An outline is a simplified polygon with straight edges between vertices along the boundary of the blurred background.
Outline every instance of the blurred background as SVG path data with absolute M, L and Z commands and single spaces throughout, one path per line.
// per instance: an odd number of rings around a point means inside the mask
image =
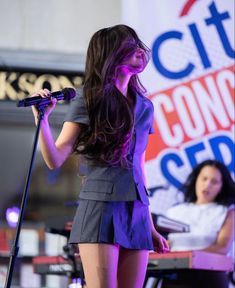
M 65 87 L 79 87 L 83 80 L 84 73 L 85 55 L 89 39 L 95 31 L 105 26 L 113 25 L 121 22 L 121 2 L 106 0 L 102 1 L 56 0 L 43 1 L 35 0 L 22 1 L 16 0 L 10 2 L 6 0 L 0 0 L 0 193 L 1 197 L 0 206 L 0 250 L 7 253 L 14 239 L 16 223 L 32 152 L 32 147 L 36 129 L 30 107 L 20 108 L 16 106 L 18 101 L 27 97 L 42 88 L 47 88 L 54 92 Z M 77 158 L 72 156 L 61 169 L 51 171 L 45 166 L 38 148 L 36 155 L 27 202 L 25 209 L 20 245 L 20 255 L 24 256 L 24 261 L 17 263 L 12 284 L 18 287 L 41 287 L 45 284 L 49 287 L 66 287 L 67 277 L 48 276 L 44 281 L 32 273 L 32 267 L 28 266 L 27 257 L 40 254 L 58 255 L 63 252 L 62 248 L 66 243 L 66 237 L 44 233 L 50 228 L 63 229 L 67 221 L 71 221 L 75 210 L 79 192 L 80 180 L 77 174 Z M 56 138 L 61 127 L 68 103 L 60 103 L 51 119 L 53 133 Z M 6 273 L 7 257 L 0 260 L 0 287 L 4 286 Z M 31 242 L 35 243 L 32 248 Z
M 25 98 L 42 88 L 47 88 L 53 91 L 60 90 L 65 87 L 78 87 L 83 83 L 85 56 L 89 40 L 95 31 L 104 27 L 122 23 L 132 26 L 143 40 L 152 50 L 152 56 L 148 67 L 140 77 L 148 92 L 148 97 L 153 101 L 155 108 L 155 133 L 150 139 L 145 167 L 151 199 L 151 212 L 163 214 L 166 208 L 182 200 L 182 196 L 178 189 L 194 166 L 201 161 L 208 158 L 215 158 L 225 163 L 234 178 L 235 154 L 234 135 L 234 1 L 211 0 L 199 1 L 179 0 L 175 1 L 113 0 L 0 0 L 0 200 L 0 228 L 2 232 L 0 242 L 0 250 L 7 251 L 14 236 L 14 231 L 32 151 L 35 129 L 31 108 L 17 108 L 17 101 Z M 21 251 L 22 255 L 29 256 L 51 250 L 55 255 L 64 243 L 64 239 L 57 240 L 58 247 L 53 250 L 49 240 L 45 243 L 44 231 L 51 228 L 62 229 L 67 221 L 71 221 L 77 205 L 80 183 L 77 173 L 77 159 L 72 155 L 61 169 L 50 171 L 44 164 L 38 147 L 24 218 L 25 237 L 23 242 L 29 245 L 32 241 L 27 230 L 38 232 L 35 246 Z M 68 103 L 60 103 L 51 118 L 51 123 L 55 139 L 61 127 Z M 26 267 L 14 282 L 17 287 L 43 287 L 42 280 L 38 278 L 29 283 L 28 276 L 31 268 Z M 0 265 L 0 287 L 4 282 L 6 270 L 6 261 Z M 48 280 L 47 287 L 65 287 L 59 279 Z M 217 13 L 225 13 L 223 20 L 218 20 Z
M 113 25 L 121 21 L 121 3 L 117 1 L 74 1 L 12 1 L 12 2 L 1 0 L 0 5 L 0 108 L 0 133 L 1 137 L 0 148 L 0 178 L 1 188 L 0 215 L 1 221 L 5 220 L 5 212 L 7 207 L 14 206 L 19 206 L 31 154 L 35 128 L 30 108 L 16 108 L 17 101 L 26 97 L 45 86 L 52 91 L 60 90 L 65 87 L 79 87 L 83 79 L 85 55 L 89 39 L 95 31 L 104 26 Z M 65 166 L 57 171 L 49 171 L 45 166 L 38 152 L 37 154 L 25 217 L 29 220 L 48 221 L 53 222 L 54 214 L 57 218 L 55 225 L 63 225 L 63 219 L 59 224 L 57 209 L 62 209 L 61 217 L 70 218 L 74 209 L 65 203 L 76 201 L 79 189 L 79 179 L 76 173 L 76 159 L 71 158 Z M 51 122 L 56 137 L 61 127 L 67 104 L 59 105 L 52 117 Z

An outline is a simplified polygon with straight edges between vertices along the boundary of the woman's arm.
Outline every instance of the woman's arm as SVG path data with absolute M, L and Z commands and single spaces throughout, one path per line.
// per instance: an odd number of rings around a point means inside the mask
M 151 228 L 154 251 L 161 253 L 169 252 L 169 246 L 165 238 L 159 234 L 155 228 L 150 210 L 149 211 L 149 215 Z M 145 151 L 142 155 L 141 160 L 141 164 L 142 174 L 145 185 L 146 185 L 146 179 L 144 170 L 145 156 Z
M 49 116 L 55 108 L 57 101 L 56 99 L 51 99 L 51 93 L 48 89 L 44 89 L 39 91 L 34 95 L 39 95 L 44 98 L 50 98 L 51 100 L 51 104 L 47 106 L 45 110 L 43 119 L 41 120 L 41 124 L 39 136 L 39 142 L 42 155 L 47 165 L 50 169 L 54 169 L 60 167 L 73 151 L 73 147 L 81 131 L 81 127 L 78 123 L 66 122 L 64 124 L 58 138 L 55 143 L 48 120 Z M 35 123 L 37 124 L 38 118 L 38 112 L 37 108 L 33 106 L 32 108 L 35 119 Z
M 204 251 L 217 253 L 222 254 L 227 254 L 230 250 L 232 243 L 234 239 L 234 228 L 235 230 L 234 224 L 235 226 L 234 219 L 235 215 L 235 211 L 234 209 L 229 211 L 225 220 L 220 231 L 216 240 L 215 243 L 204 249 L 202 250 Z
M 46 164 L 50 169 L 54 169 L 60 167 L 65 161 L 73 151 L 73 147 L 76 141 L 79 136 L 81 130 L 81 126 L 79 124 L 70 122 L 65 122 L 59 135 L 55 143 L 49 124 L 47 120 L 43 120 L 41 124 L 40 136 L 39 137 L 39 142 L 42 155 Z

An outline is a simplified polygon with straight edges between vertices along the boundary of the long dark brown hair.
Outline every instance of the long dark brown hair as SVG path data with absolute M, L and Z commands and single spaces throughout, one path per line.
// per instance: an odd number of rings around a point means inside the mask
M 235 183 L 232 178 L 230 173 L 226 166 L 222 163 L 216 160 L 209 159 L 202 162 L 195 167 L 190 174 L 187 179 L 181 190 L 184 191 L 185 195 L 185 201 L 188 202 L 196 202 L 197 198 L 196 194 L 196 190 L 195 188 L 197 179 L 201 171 L 205 166 L 209 166 L 214 167 L 220 171 L 222 178 L 222 185 L 220 193 L 219 193 L 214 201 L 215 202 L 222 205 L 228 205 L 235 204 Z
M 114 165 L 127 166 L 128 161 L 127 159 L 132 133 L 134 118 L 134 106 L 128 98 L 123 96 L 115 86 L 115 81 L 120 65 L 130 57 L 131 57 L 138 47 L 144 51 L 144 58 L 147 65 L 149 58 L 149 49 L 142 43 L 133 29 L 125 25 L 117 25 L 112 27 L 102 29 L 96 32 L 91 39 L 88 48 L 86 61 L 84 87 L 83 88 L 84 97 L 89 117 L 89 127 L 83 131 L 76 144 L 76 151 L 81 154 L 85 154 L 89 158 L 99 162 Z M 146 92 L 136 73 L 130 78 L 128 89 L 129 94 L 134 95 L 138 93 L 142 94 Z

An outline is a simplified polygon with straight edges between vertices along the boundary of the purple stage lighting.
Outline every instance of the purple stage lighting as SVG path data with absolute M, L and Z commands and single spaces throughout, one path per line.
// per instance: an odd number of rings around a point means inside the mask
M 6 209 L 6 219 L 9 226 L 13 228 L 16 227 L 18 221 L 19 215 L 20 210 L 19 209 L 18 207 L 11 207 Z

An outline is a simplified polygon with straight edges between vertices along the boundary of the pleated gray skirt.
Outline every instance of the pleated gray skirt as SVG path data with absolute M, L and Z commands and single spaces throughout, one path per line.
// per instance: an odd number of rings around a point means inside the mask
M 151 234 L 151 227 L 148 207 L 137 200 L 128 202 L 106 202 L 80 199 L 78 208 L 75 215 L 69 241 L 69 243 L 97 243 L 118 244 L 124 248 L 133 249 L 140 249 L 153 250 L 153 246 Z

